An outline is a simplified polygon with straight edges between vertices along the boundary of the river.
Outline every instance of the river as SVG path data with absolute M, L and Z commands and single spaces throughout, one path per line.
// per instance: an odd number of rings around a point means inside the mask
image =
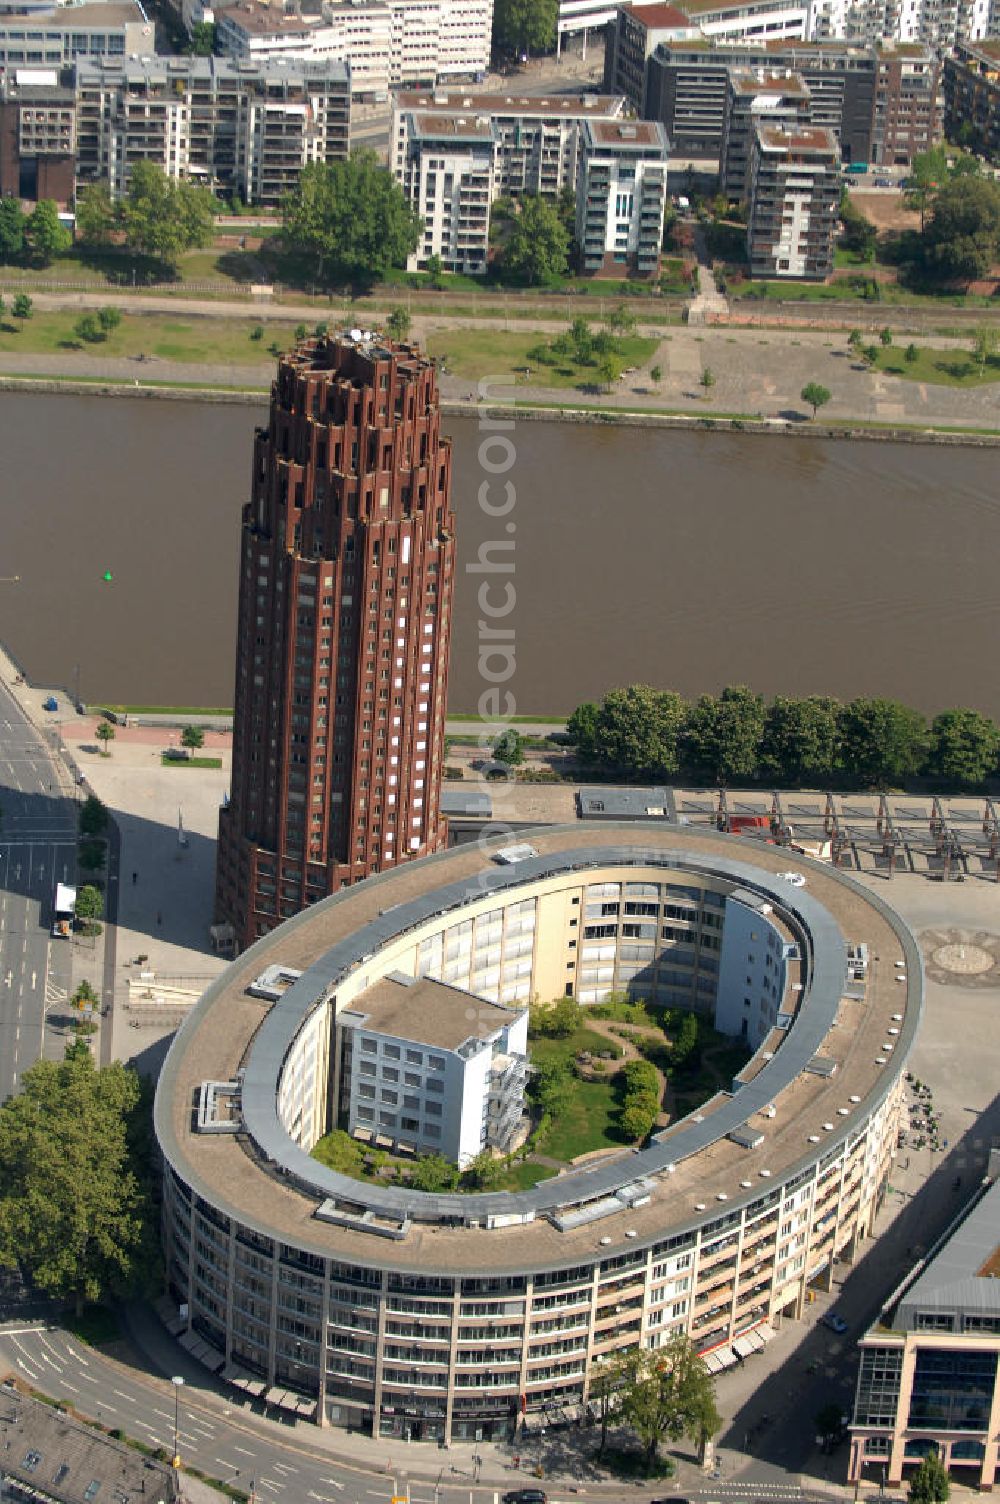
M 515 505 L 508 518 L 491 520 L 479 507 L 479 435 L 472 419 L 448 419 L 456 450 L 454 495 L 460 552 L 450 697 L 453 712 L 474 711 L 481 691 L 477 594 L 482 579 L 463 570 L 486 539 L 512 540 L 516 605 L 504 623 L 516 633 L 516 672 L 508 685 L 522 714 L 558 714 L 620 682 L 645 681 L 693 695 L 743 681 L 768 694 L 892 695 L 931 713 L 945 706 L 970 705 L 1000 717 L 1000 680 L 990 664 L 1000 619 L 995 560 L 1000 556 L 1000 487 L 995 450 L 521 421 L 513 432 Z M 231 705 L 240 514 L 249 476 L 251 432 L 264 415 L 261 407 L 10 393 L 0 396 L 4 460 L 0 512 L 0 575 L 21 581 L 0 584 L 0 636 L 35 682 L 73 686 L 77 665 L 83 698 L 135 704 Z

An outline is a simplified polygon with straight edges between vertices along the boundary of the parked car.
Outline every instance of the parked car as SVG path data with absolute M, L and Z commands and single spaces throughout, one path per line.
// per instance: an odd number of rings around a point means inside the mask
M 831 1311 L 822 1317 L 822 1324 L 837 1335 L 845 1335 L 849 1329 L 848 1324 L 840 1314 L 835 1311 Z
M 547 1504 L 547 1495 L 543 1490 L 536 1488 L 523 1488 L 507 1492 L 503 1496 L 503 1504 Z

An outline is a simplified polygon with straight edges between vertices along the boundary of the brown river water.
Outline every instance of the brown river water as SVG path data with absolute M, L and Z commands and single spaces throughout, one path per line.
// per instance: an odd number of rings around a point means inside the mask
M 928 711 L 967 704 L 1000 717 L 1000 686 L 993 662 L 1000 621 L 1000 461 L 995 450 L 523 422 L 485 460 L 510 471 L 491 478 L 484 469 L 475 420 L 448 419 L 456 454 L 454 498 L 459 530 L 459 565 L 450 700 L 453 712 L 473 712 L 484 688 L 477 593 L 487 583 L 487 605 L 514 603 L 497 625 L 514 632 L 515 672 L 506 684 L 521 714 L 558 714 L 620 682 L 645 681 L 690 695 L 743 681 L 768 694 L 889 694 Z M 0 583 L 0 636 L 35 682 L 73 687 L 77 666 L 82 697 L 137 704 L 228 706 L 232 700 L 239 513 L 248 484 L 251 430 L 264 418 L 259 407 L 8 393 L 1 396 L 0 576 L 20 575 L 20 583 Z M 467 575 L 465 567 L 491 539 L 515 546 L 488 556 L 513 564 L 513 573 Z M 488 517 L 477 498 L 486 478 L 494 506 L 511 480 L 517 500 L 503 517 Z

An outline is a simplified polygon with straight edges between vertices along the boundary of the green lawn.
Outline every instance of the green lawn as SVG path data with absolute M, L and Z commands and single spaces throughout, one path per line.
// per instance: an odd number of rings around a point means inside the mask
M 617 1094 L 610 1083 L 598 1081 L 591 1082 L 575 1080 L 573 1097 L 568 1107 L 553 1123 L 540 1148 L 547 1156 L 567 1162 L 583 1154 L 625 1143 L 617 1126 L 618 1104 Z
M 551 1166 L 537 1164 L 529 1159 L 512 1166 L 499 1183 L 496 1189 L 511 1191 L 525 1190 L 557 1174 L 557 1170 Z
M 956 349 L 944 350 L 931 347 L 917 347 L 917 358 L 910 362 L 905 357 L 905 345 L 879 347 L 876 368 L 882 372 L 914 381 L 958 387 L 975 387 L 1000 381 L 1000 357 L 990 357 L 982 369 L 971 352 Z
M 206 769 L 218 769 L 222 767 L 222 757 L 202 756 L 191 756 L 183 759 L 171 758 L 164 752 L 161 756 L 161 765 L 165 767 Z
M 431 335 L 426 343 L 429 354 L 446 357 L 448 373 L 472 381 L 487 375 L 513 375 L 531 367 L 531 381 L 550 387 L 571 388 L 599 383 L 597 364 L 581 365 L 569 358 L 558 358 L 555 364 L 541 364 L 530 354 L 547 339 L 538 333 L 449 329 Z M 658 341 L 631 335 L 619 341 L 620 358 L 625 366 L 640 366 L 653 357 Z
M 257 321 L 206 317 L 179 318 L 169 315 L 126 314 L 117 328 L 101 341 L 90 343 L 78 339 L 73 330 L 81 315 L 78 309 L 36 313 L 21 326 L 7 314 L 0 323 L 0 349 L 3 353 L 84 354 L 108 358 L 134 357 L 138 355 L 194 364 L 251 365 L 272 366 L 273 356 L 268 352 L 272 343 L 283 350 L 293 346 L 295 323 L 268 323 L 260 341 L 249 338 Z M 155 375 L 155 363 L 141 363 L 143 376 Z M 114 296 L 109 294 L 109 306 L 114 306 Z

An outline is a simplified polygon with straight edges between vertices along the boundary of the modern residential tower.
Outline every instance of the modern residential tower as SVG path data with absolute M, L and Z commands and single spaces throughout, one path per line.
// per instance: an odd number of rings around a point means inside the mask
M 454 557 L 450 443 L 441 437 L 436 372 L 418 350 L 354 330 L 350 336 L 312 340 L 281 360 L 272 392 L 269 424 L 255 437 L 251 497 L 243 512 L 231 801 L 220 814 L 216 917 L 231 927 L 238 950 L 326 894 L 442 845 L 446 828 L 439 809 Z

